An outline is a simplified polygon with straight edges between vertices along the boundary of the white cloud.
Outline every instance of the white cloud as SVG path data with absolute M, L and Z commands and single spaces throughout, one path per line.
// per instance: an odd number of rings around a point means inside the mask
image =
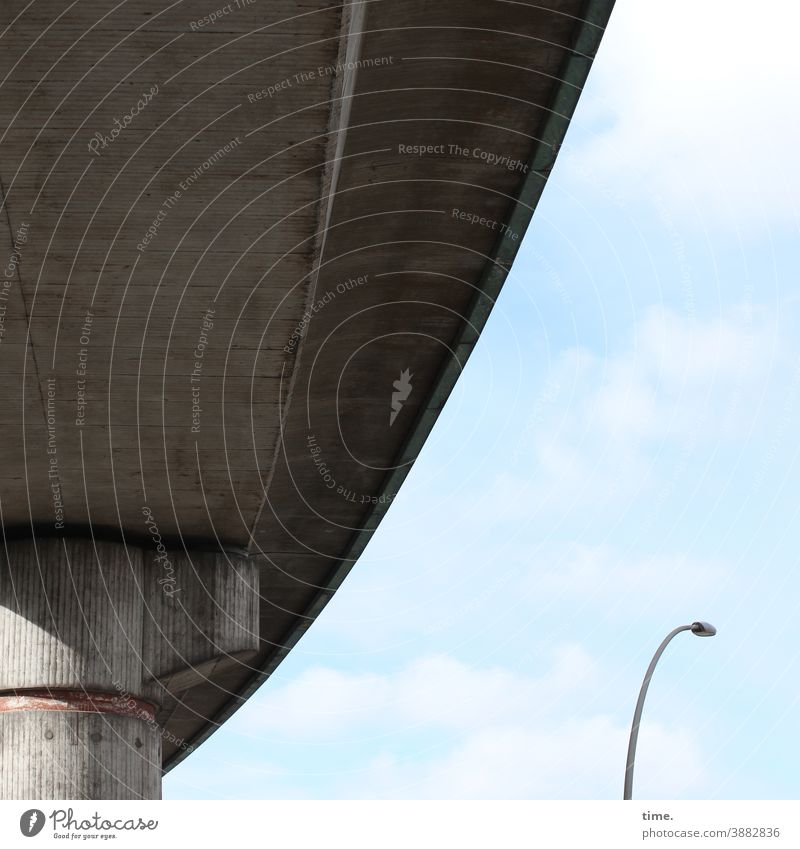
M 701 415 L 710 439 L 717 439 L 720 435 L 714 426 L 729 418 L 729 407 L 746 388 L 748 400 L 758 395 L 753 390 L 765 385 L 776 362 L 777 327 L 772 317 L 763 310 L 744 303 L 732 307 L 723 314 L 701 320 L 661 306 L 653 306 L 645 310 L 633 332 L 629 347 L 603 361 L 598 359 L 589 383 L 595 387 L 587 392 L 583 413 L 592 417 L 592 423 L 610 436 L 628 439 L 658 439 L 687 436 L 696 430 Z M 745 430 L 752 426 L 752 407 L 748 407 L 739 418 Z M 715 417 L 714 423 L 708 421 L 709 414 Z
M 768 367 L 778 338 L 776 321 L 763 309 L 746 302 L 731 306 L 725 314 L 700 321 L 661 306 L 650 307 L 645 313 L 636 332 L 644 367 L 659 378 L 672 384 L 707 384 L 716 380 L 736 378 L 742 374 L 751 374 Z
M 694 605 L 710 604 L 722 584 L 731 592 L 732 572 L 725 564 L 684 555 L 664 554 L 637 555 L 616 550 L 608 544 L 594 545 L 574 544 L 559 558 L 551 557 L 543 560 L 541 568 L 528 577 L 530 593 L 550 598 L 566 595 L 579 595 L 609 613 L 634 610 L 640 615 L 644 612 L 651 616 L 653 606 L 682 609 L 689 598 Z
M 596 680 L 596 669 L 588 656 L 580 647 L 565 645 L 556 650 L 552 667 L 542 678 L 527 678 L 501 667 L 484 669 L 471 667 L 447 656 L 423 657 L 395 674 L 349 674 L 323 667 L 311 668 L 280 688 L 274 687 L 262 698 L 257 712 L 248 712 L 248 729 L 251 733 L 278 734 L 282 738 L 327 740 L 334 735 L 364 735 L 380 728 L 399 734 L 418 727 L 432 727 L 464 731 L 479 729 L 488 723 L 525 722 L 532 714 L 540 715 L 573 691 L 586 688 Z
M 758 11 L 747 0 L 662 0 L 655 2 L 618 0 L 593 71 L 591 88 L 598 100 L 582 104 L 584 119 L 614 120 L 583 145 L 567 166 L 612 187 L 619 193 L 641 197 L 643 188 L 663 197 L 666 203 L 715 225 L 725 221 L 746 232 L 761 221 L 794 220 L 800 176 L 796 150 L 800 144 L 800 114 L 795 107 L 796 81 L 800 76 L 800 52 L 796 50 L 795 35 L 800 25 L 800 6 L 791 0 L 776 0 Z
M 533 730 L 519 725 L 489 726 L 464 735 L 445 751 L 408 752 L 407 758 L 384 746 L 381 752 L 356 768 L 316 776 L 316 781 L 290 766 L 253 766 L 252 760 L 221 760 L 196 766 L 191 759 L 166 777 L 165 798 L 260 799 L 336 798 L 343 799 L 620 799 L 629 728 L 604 714 L 581 719 L 569 719 Z M 691 734 L 682 728 L 668 728 L 651 720 L 641 731 L 637 760 L 635 790 L 637 798 L 701 798 L 709 796 L 704 754 Z
M 236 758 L 226 757 L 212 760 L 206 749 L 205 756 L 200 759 L 196 754 L 184 761 L 166 775 L 164 782 L 164 799 L 270 799 L 279 798 L 292 799 L 309 798 L 308 790 L 298 774 L 289 767 L 262 760 L 258 762 L 251 757 L 243 761 Z M 210 745 L 205 743 L 204 748 Z
M 576 799 L 620 798 L 629 730 L 608 717 L 600 715 L 581 719 L 569 719 L 559 724 L 534 730 L 517 726 L 490 727 L 475 733 L 445 755 L 425 763 L 405 763 L 387 754 L 375 759 L 362 780 L 355 785 L 356 795 L 367 798 Z M 637 759 L 636 792 L 638 798 L 674 798 L 702 792 L 703 757 L 693 737 L 684 730 L 670 730 L 653 723 L 642 733 L 640 755 Z
M 252 736 L 277 734 L 283 740 L 317 741 L 317 745 L 342 743 L 352 750 L 361 735 L 370 740 L 361 766 L 327 776 L 324 795 L 351 798 L 613 798 L 619 795 L 628 735 L 627 725 L 593 707 L 593 696 L 602 685 L 601 669 L 581 647 L 565 644 L 553 651 L 551 667 L 540 677 L 526 676 L 506 668 L 475 668 L 448 657 L 426 657 L 393 674 L 357 675 L 322 669 L 311 670 L 247 706 L 246 729 Z M 700 792 L 704 760 L 694 737 L 678 727 L 666 728 L 653 719 L 642 733 L 639 794 L 653 797 Z M 274 775 L 262 775 L 264 790 L 275 794 Z M 427 730 L 435 732 L 435 744 L 423 742 L 426 737 L 406 737 Z M 291 787 L 292 775 L 281 776 Z
M 773 424 L 768 412 L 780 400 L 788 362 L 774 314 L 744 302 L 706 320 L 682 314 L 660 305 L 644 309 L 627 342 L 604 358 L 582 349 L 566 351 L 546 378 L 560 386 L 573 386 L 571 393 L 563 393 L 531 431 L 522 436 L 536 460 L 532 468 L 521 470 L 518 478 L 527 491 L 528 510 L 558 510 L 563 517 L 578 507 L 611 507 L 642 495 L 664 477 L 659 459 L 674 463 L 675 450 L 708 456 L 705 447 L 727 441 L 733 446 L 749 433 L 768 430 Z

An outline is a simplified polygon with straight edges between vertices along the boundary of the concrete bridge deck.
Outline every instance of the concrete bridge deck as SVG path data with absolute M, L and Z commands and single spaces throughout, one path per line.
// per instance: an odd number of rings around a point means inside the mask
M 548 0 L 544 3 L 476 0 L 376 0 L 344 4 L 322 0 L 235 0 L 217 9 L 207 2 L 6 0 L 0 11 L 0 178 L 2 196 L 0 320 L 1 517 L 7 547 L 0 575 L 0 641 L 14 657 L 31 622 L 53 645 L 59 674 L 13 667 L 0 677 L 0 697 L 45 688 L 122 694 L 154 706 L 159 738 L 148 757 L 168 769 L 189 753 L 266 679 L 336 591 L 384 515 L 442 408 L 491 310 L 547 180 L 611 10 L 610 0 Z M 86 648 L 86 621 L 33 603 L 36 596 L 82 598 L 74 583 L 78 560 L 87 576 L 84 589 L 131 613 L 125 644 L 138 669 L 121 675 L 119 653 L 93 638 L 94 665 L 74 667 Z M 112 560 L 115 588 L 131 580 L 136 603 L 110 589 L 103 568 Z M 0 723 L 33 722 L 23 709 L 0 713 Z M 83 794 L 125 792 L 98 781 Z M 146 781 L 129 795 L 153 793 Z M 39 577 L 22 592 L 28 572 Z

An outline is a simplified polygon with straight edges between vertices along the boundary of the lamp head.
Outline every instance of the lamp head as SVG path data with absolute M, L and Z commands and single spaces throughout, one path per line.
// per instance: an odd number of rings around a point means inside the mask
M 698 636 L 705 637 L 710 637 L 716 634 L 716 628 L 708 622 L 700 621 L 695 621 L 691 626 L 692 633 Z

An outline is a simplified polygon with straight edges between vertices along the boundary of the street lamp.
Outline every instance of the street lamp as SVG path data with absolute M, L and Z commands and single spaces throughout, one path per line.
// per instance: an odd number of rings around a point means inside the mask
M 698 637 L 710 637 L 716 635 L 716 628 L 708 622 L 697 621 L 689 625 L 680 626 L 669 633 L 655 653 L 645 675 L 636 706 L 633 719 L 628 750 L 624 786 L 624 800 L 632 800 L 633 777 L 636 749 L 644 702 L 651 679 L 658 661 L 669 643 L 678 633 L 689 630 Z

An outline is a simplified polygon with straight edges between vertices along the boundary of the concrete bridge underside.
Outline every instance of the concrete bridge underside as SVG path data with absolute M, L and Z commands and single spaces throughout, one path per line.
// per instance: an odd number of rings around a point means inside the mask
M 220 9 L 207 2 L 5 0 L 0 11 L 0 383 L 2 387 L 0 609 L 0 796 L 7 798 L 150 798 L 159 796 L 161 775 L 197 747 L 271 674 L 338 588 L 389 507 L 477 340 L 543 190 L 609 16 L 611 0 L 526 2 L 499 0 L 377 0 L 344 4 L 319 0 L 234 0 Z

